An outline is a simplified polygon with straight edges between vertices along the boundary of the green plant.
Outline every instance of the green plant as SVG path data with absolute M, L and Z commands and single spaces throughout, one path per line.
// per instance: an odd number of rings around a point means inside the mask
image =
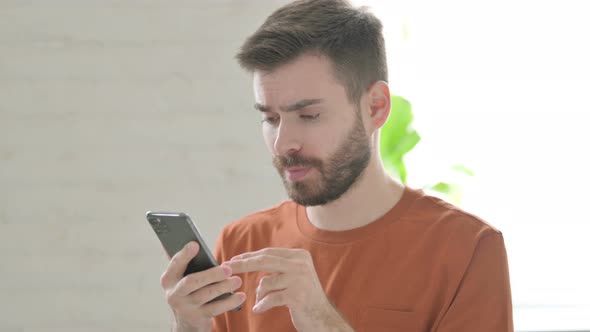
M 380 147 L 381 157 L 384 164 L 389 173 L 399 179 L 403 184 L 407 184 L 407 170 L 404 161 L 404 156 L 413 149 L 420 142 L 421 138 L 417 131 L 412 127 L 413 117 L 411 104 L 407 100 L 402 97 L 393 95 L 391 98 L 391 112 L 387 121 L 381 130 Z M 461 186 L 457 183 L 452 183 L 440 181 L 433 185 L 424 185 L 423 189 L 431 190 L 443 194 L 450 201 L 456 204 L 460 203 L 462 191 Z M 462 165 L 455 165 L 450 168 L 454 171 L 473 177 L 473 172 Z

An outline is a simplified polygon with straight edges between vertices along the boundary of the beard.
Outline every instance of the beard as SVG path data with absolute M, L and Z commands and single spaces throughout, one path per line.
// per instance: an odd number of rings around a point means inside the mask
M 369 163 L 371 154 L 370 140 L 365 131 L 359 110 L 352 128 L 347 134 L 346 138 L 334 153 L 325 161 L 315 158 L 309 158 L 296 154 L 292 154 L 284 156 L 274 156 L 273 164 L 281 177 L 289 197 L 298 204 L 305 206 L 311 206 L 324 205 L 336 200 L 349 190 L 357 181 Z M 315 168 L 319 173 L 319 179 L 315 181 L 311 178 L 305 178 L 299 181 L 287 181 L 285 173 L 285 169 L 291 167 L 302 167 L 309 168 L 309 172 Z

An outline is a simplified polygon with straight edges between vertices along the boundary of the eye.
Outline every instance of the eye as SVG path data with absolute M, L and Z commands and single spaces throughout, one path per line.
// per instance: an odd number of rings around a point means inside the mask
M 262 121 L 262 123 L 266 123 L 265 122 L 271 125 L 277 125 L 280 119 L 278 116 L 274 116 L 270 117 L 265 117 Z
M 316 113 L 318 114 L 312 115 L 301 114 L 300 117 L 301 118 L 305 120 L 315 120 L 319 118 L 320 114 L 321 113 Z

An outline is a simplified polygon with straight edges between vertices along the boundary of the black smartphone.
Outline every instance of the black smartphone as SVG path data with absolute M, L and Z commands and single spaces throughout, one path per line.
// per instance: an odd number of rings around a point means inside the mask
M 218 264 L 195 225 L 187 214 L 183 213 L 167 212 L 152 212 L 150 211 L 146 213 L 146 218 L 159 239 L 169 258 L 173 257 L 180 250 L 188 243 L 192 241 L 196 241 L 200 247 L 198 254 L 189 262 L 184 273 L 185 276 L 189 274 L 206 270 L 219 265 Z M 225 293 L 214 299 L 212 301 L 223 299 L 234 293 Z M 241 306 L 232 310 L 240 310 Z

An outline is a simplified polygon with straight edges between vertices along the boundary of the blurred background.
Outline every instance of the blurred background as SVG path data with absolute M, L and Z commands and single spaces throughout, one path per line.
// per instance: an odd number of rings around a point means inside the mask
M 245 38 L 283 1 L 76 1 L 0 1 L 0 271 L 0 331 L 168 331 L 169 311 L 158 281 L 168 261 L 144 214 L 149 210 L 184 211 L 191 215 L 212 248 L 222 225 L 286 198 L 261 137 L 259 115 L 254 108 L 250 76 L 243 72 L 232 58 Z
M 272 11 L 288 1 L 205 0 L 51 1 L 0 0 L 0 273 L 0 331 L 168 331 L 169 313 L 158 280 L 168 261 L 144 217 L 147 210 L 185 211 L 191 215 L 211 247 L 222 227 L 240 217 L 287 198 L 262 141 L 258 113 L 254 110 L 250 77 L 232 59 L 244 39 L 255 30 Z M 358 0 L 353 3 L 371 6 L 385 26 L 392 91 L 412 104 L 415 127 L 422 139 L 404 158 L 410 187 L 425 187 L 440 181 L 457 183 L 462 193 L 456 203 L 502 230 L 508 251 L 515 308 L 515 326 L 518 331 L 590 331 L 590 248 L 586 193 L 590 184 L 589 176 L 587 115 L 590 111 L 590 25 L 586 1 L 394 1 Z M 474 176 L 451 171 L 456 164 L 464 165 Z

